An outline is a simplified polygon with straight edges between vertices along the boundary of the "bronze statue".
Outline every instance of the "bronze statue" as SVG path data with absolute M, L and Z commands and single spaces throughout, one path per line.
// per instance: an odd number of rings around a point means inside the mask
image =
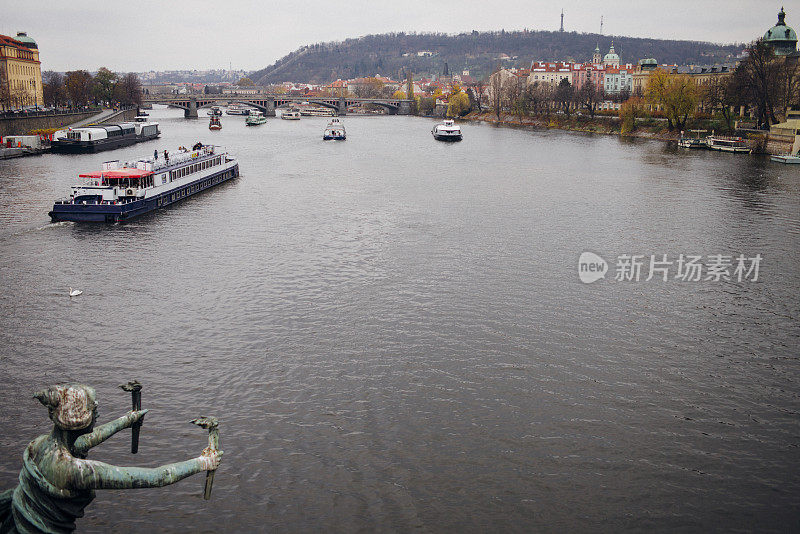
M 95 489 L 124 489 L 158 487 L 175 483 L 184 478 L 203 471 L 213 471 L 218 467 L 223 453 L 215 447 L 207 447 L 200 457 L 155 468 L 120 467 L 86 459 L 89 450 L 124 429 L 140 424 L 148 410 L 133 410 L 118 419 L 94 428 L 97 415 L 96 395 L 93 388 L 83 385 L 56 385 L 33 395 L 47 408 L 54 425 L 52 432 L 38 437 L 29 444 L 23 455 L 23 464 L 17 488 L 0 493 L 0 534 L 14 533 L 27 534 L 72 532 L 76 528 L 75 519 L 83 516 L 85 507 L 95 498 Z

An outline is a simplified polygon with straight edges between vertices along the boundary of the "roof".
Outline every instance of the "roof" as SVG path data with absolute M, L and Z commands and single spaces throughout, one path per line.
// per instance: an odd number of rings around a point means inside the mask
M 123 168 L 104 171 L 97 171 L 85 174 L 80 174 L 79 177 L 86 178 L 99 178 L 103 177 L 108 178 L 141 178 L 153 174 L 152 171 L 130 168 Z
M 32 38 L 28 37 L 26 32 L 18 32 L 16 39 L 24 45 L 29 48 L 34 49 L 38 49 L 38 45 Z
M 782 7 L 778 15 L 778 22 L 764 34 L 764 40 L 769 42 L 782 41 L 797 42 L 797 34 L 793 29 L 785 24 L 785 13 Z

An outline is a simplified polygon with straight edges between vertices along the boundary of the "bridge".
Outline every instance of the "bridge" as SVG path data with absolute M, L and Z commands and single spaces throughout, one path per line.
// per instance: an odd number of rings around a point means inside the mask
M 347 107 L 362 104 L 373 104 L 386 108 L 389 114 L 407 115 L 411 113 L 413 101 L 408 99 L 376 98 L 322 97 L 296 96 L 281 94 L 259 94 L 249 95 L 227 94 L 189 95 L 157 95 L 143 94 L 142 103 L 160 104 L 183 109 L 185 118 L 198 118 L 197 109 L 217 105 L 226 105 L 235 103 L 248 105 L 263 111 L 266 116 L 276 116 L 276 108 L 294 103 L 307 103 L 334 109 L 341 116 L 347 115 Z

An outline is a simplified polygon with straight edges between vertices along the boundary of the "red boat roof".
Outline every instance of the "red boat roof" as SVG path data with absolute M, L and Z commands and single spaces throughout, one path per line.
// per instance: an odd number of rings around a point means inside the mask
M 103 177 L 108 178 L 142 178 L 154 174 L 150 171 L 131 168 L 121 168 L 123 169 L 118 169 L 102 171 L 98 171 L 86 174 L 80 174 L 79 177 L 86 178 L 99 178 Z

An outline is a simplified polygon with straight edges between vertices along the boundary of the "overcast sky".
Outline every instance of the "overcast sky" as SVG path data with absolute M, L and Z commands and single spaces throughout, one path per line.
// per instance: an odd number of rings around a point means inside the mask
M 25 31 L 38 42 L 43 70 L 97 69 L 103 65 L 117 72 L 180 69 L 234 68 L 250 70 L 262 68 L 302 45 L 351 38 L 369 34 L 404 31 L 457 33 L 474 30 L 558 30 L 562 7 L 567 31 L 599 32 L 601 14 L 604 20 L 604 34 L 708 41 L 723 43 L 748 42 L 764 34 L 776 21 L 782 1 L 760 0 L 452 0 L 300 0 L 288 1 L 224 0 L 94 1 L 70 0 L 0 0 L 0 34 L 15 36 L 18 31 Z M 800 3 L 787 6 L 787 24 L 800 31 Z

